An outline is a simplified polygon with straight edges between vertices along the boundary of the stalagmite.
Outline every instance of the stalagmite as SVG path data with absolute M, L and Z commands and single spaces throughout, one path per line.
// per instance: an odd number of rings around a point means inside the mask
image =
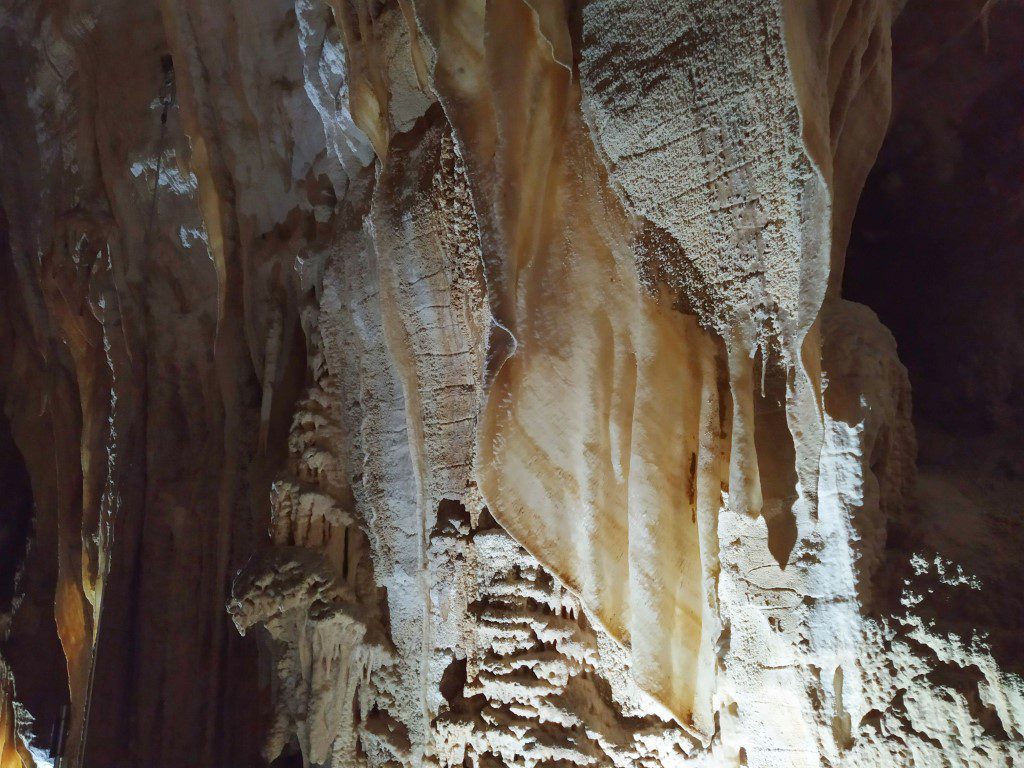
M 0 555 L 13 562 L 0 606 L 0 768 L 49 765 L 49 723 L 69 706 L 65 766 L 604 767 L 1011 766 L 1024 759 L 1021 619 L 972 607 L 992 592 L 1010 601 L 1024 574 L 998 576 L 1024 534 L 1013 507 L 1024 490 L 1024 466 L 1015 437 L 1021 371 L 981 344 L 962 380 L 942 380 L 943 403 L 980 402 L 951 433 L 938 430 L 928 368 L 884 322 L 901 301 L 924 319 L 913 285 L 871 278 L 901 255 L 873 250 L 875 206 L 911 198 L 932 182 L 914 163 L 957 163 L 979 144 L 953 99 L 936 107 L 922 95 L 929 73 L 978 100 L 1024 74 L 1012 51 L 1024 13 L 1006 5 L 959 0 L 943 11 L 918 0 L 229 0 L 21 0 L 0 12 L 0 276 L 3 416 L 0 467 L 13 490 L 0 519 Z M 885 139 L 891 115 L 935 130 L 934 144 Z M 997 167 L 956 178 L 978 190 L 1001 187 Z M 1020 318 L 1008 310 L 993 334 L 1017 339 Z M 947 46 L 965 61 L 960 80 L 941 68 Z M 982 446 L 967 468 L 958 436 Z M 975 275 L 976 295 L 1007 290 Z M 916 233 L 907 214 L 883 226 Z M 999 395 L 976 383 L 991 368 Z M 988 35 L 984 47 L 962 45 L 963 35 Z M 890 179 L 871 175 L 880 150 Z

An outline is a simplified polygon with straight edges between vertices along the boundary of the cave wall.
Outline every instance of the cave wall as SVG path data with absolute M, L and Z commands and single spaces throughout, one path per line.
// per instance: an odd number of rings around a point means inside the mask
M 985 218 L 1016 188 L 998 157 L 1017 150 L 1006 132 L 1017 94 L 1013 4 L 854 0 L 700 2 L 489 0 L 263 0 L 247 3 L 20 0 L 0 13 L 0 132 L 4 371 L 0 383 L 17 468 L 31 480 L 32 531 L 12 512 L 1 529 L 22 566 L 0 632 L 0 766 L 46 765 L 50 724 L 65 699 L 71 707 L 65 759 L 74 765 L 549 766 L 1013 765 L 1022 755 L 1024 701 L 1013 612 L 962 608 L 1012 591 L 1018 580 L 976 557 L 1001 530 L 1009 563 L 1019 481 L 1006 464 L 1018 377 L 1012 252 L 1019 218 Z M 947 319 L 953 346 L 977 373 L 966 377 L 936 363 L 935 333 L 914 301 L 953 308 L 1004 294 L 965 326 Z M 979 435 L 978 466 L 953 476 L 958 440 Z M 927 223 L 937 210 L 962 224 L 945 238 Z M 951 190 L 972 183 L 979 191 L 962 215 Z M 977 472 L 1010 474 L 977 495 Z M 970 265 L 972 248 L 991 253 L 986 276 Z M 998 342 L 972 341 L 998 323 Z M 894 127 L 873 172 L 894 105 Z

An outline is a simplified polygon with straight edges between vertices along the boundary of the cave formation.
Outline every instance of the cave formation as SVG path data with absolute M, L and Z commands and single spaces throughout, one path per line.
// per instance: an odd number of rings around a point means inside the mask
M 215 766 L 554 768 L 998 766 L 1024 764 L 1024 661 L 1020 502 L 1024 495 L 1023 295 L 1024 168 L 1024 7 L 1012 0 L 260 0 L 15 0 L 0 11 L 0 699 L 0 768 Z

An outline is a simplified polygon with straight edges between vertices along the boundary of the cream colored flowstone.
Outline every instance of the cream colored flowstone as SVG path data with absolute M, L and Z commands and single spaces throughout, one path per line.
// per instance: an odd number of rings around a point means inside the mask
M 877 320 L 837 297 L 846 242 L 860 188 L 884 134 L 889 108 L 890 26 L 895 7 L 887 1 L 668 3 L 593 0 L 569 11 L 559 2 L 410 2 L 390 11 L 334 6 L 345 35 L 352 118 L 377 150 L 376 185 L 363 231 L 362 267 L 328 267 L 320 313 L 328 368 L 361 392 L 362 515 L 378 584 L 386 587 L 394 654 L 389 672 L 369 673 L 370 716 L 380 708 L 409 741 L 380 738 L 380 726 L 349 724 L 370 747 L 371 764 L 387 752 L 403 761 L 486 764 L 488 754 L 533 765 L 560 758 L 586 764 L 809 766 L 843 759 L 870 708 L 864 640 L 875 628 L 862 614 L 864 589 L 878 560 L 883 517 L 904 502 L 913 448 L 905 373 Z M 859 367 L 883 370 L 886 387 L 867 388 Z M 613 685 L 606 694 L 581 682 L 588 674 Z M 416 87 L 438 105 L 417 107 Z M 338 281 L 342 270 L 356 281 L 355 292 Z M 490 515 L 517 545 L 489 526 Z
M 19 340 L 23 435 L 34 435 L 29 411 L 69 427 L 26 454 L 59 549 L 58 629 L 69 664 L 73 720 L 81 719 L 92 600 L 110 552 L 97 527 L 120 502 L 133 552 L 114 593 L 134 601 L 108 630 L 133 656 L 107 661 L 105 711 L 122 714 L 128 734 L 103 732 L 91 748 L 176 768 L 185 743 L 209 766 L 260 719 L 263 758 L 294 752 L 315 768 L 755 767 L 1013 765 L 1021 756 L 1024 685 L 994 660 L 983 639 L 951 639 L 914 612 L 923 595 L 977 587 L 942 559 L 886 549 L 886 533 L 913 503 L 914 446 L 909 386 L 892 337 L 871 312 L 839 295 L 851 217 L 889 120 L 892 0 L 250 0 L 25 2 L 0 13 L 0 39 L 19 41 L 17 67 L 0 64 L 0 91 L 13 116 L 0 130 L 12 182 L 0 184 L 0 203 L 10 220 L 17 294 L 32 310 L 32 331 Z M 28 760 L 15 682 L 0 662 L 0 768 Z M 175 102 L 163 123 L 145 57 L 173 55 Z M 893 587 L 893 562 L 905 554 L 914 576 Z M 940 507 L 944 486 L 933 479 L 921 503 Z M 260 675 L 242 653 L 259 646 Z M 219 608 L 230 583 L 230 628 Z M 45 398 L 32 388 L 47 373 Z

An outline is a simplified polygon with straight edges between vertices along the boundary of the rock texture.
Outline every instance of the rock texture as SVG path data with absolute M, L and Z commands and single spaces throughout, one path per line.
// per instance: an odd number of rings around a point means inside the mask
M 914 283 L 954 256 L 914 259 L 894 274 L 899 248 L 955 193 L 920 195 L 936 166 L 965 185 L 989 177 L 1012 206 L 1014 228 L 988 246 L 1008 250 L 1020 243 L 1018 193 L 991 153 L 967 160 L 969 149 L 1018 126 L 990 98 L 1021 72 L 1011 50 L 984 45 L 997 18 L 1005 30 L 1024 30 L 1024 15 L 1010 3 L 877 0 L 444 0 L 16 0 L 0 11 L 0 270 L 3 510 L 0 675 L 0 768 L 53 764 L 51 724 L 68 704 L 63 765 L 409 767 L 1013 766 L 1024 760 L 1024 711 L 1018 570 L 1005 577 L 1021 542 L 1016 342 L 1010 295 L 988 315 L 1007 341 L 977 348 L 961 333 L 953 347 L 981 371 L 963 376 L 931 358 L 938 336 L 914 323 Z M 896 208 L 906 228 L 878 237 L 879 212 Z M 927 152 L 912 145 L 915 119 L 929 125 Z M 870 178 L 888 127 L 895 83 L 895 130 Z M 961 249 L 985 217 L 966 212 Z M 981 280 L 974 300 L 1010 290 Z M 967 97 L 987 122 L 972 130 Z M 901 348 L 873 310 L 892 318 Z M 938 82 L 967 98 L 941 100 Z

